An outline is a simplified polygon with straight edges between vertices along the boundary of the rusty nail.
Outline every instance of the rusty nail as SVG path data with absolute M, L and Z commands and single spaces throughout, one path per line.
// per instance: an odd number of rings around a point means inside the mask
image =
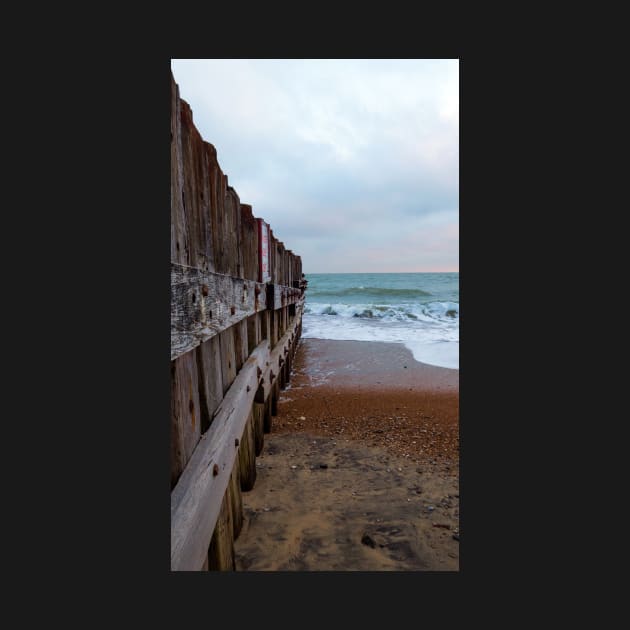
M 205 284 L 203 284 L 202 287 L 202 292 L 203 296 L 208 296 L 208 286 Z
M 213 467 L 213 476 L 217 476 L 219 473 L 219 468 L 217 464 L 215 463 Z

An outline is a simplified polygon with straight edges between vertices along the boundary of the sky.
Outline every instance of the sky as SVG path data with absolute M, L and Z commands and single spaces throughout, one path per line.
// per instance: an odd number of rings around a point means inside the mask
M 267 220 L 277 238 L 302 259 L 304 273 L 409 272 L 459 271 L 459 60 L 353 60 L 171 59 L 171 68 L 181 96 L 193 109 L 193 121 L 205 141 L 215 145 L 220 167 L 243 203 L 251 204 L 254 216 Z

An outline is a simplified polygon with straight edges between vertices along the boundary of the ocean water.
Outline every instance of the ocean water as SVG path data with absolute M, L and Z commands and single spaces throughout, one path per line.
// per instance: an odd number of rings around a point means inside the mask
M 302 337 L 341 340 L 378 341 L 402 343 L 410 350 L 417 361 L 442 367 L 459 369 L 459 272 L 449 273 L 395 273 L 305 274 L 308 282 L 303 320 Z

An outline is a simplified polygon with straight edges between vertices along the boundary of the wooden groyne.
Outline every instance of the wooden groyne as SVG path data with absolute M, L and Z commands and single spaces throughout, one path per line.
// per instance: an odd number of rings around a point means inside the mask
M 193 123 L 191 107 L 179 97 L 178 87 L 171 77 L 171 570 L 234 570 L 234 543 L 243 523 L 241 492 L 253 488 L 256 478 L 256 457 L 263 449 L 265 433 L 270 431 L 280 391 L 290 380 L 291 364 L 300 337 L 305 285 L 303 280 L 301 259 L 279 242 L 266 222 L 253 216 L 251 206 L 243 204 L 219 167 L 215 148 L 203 140 Z

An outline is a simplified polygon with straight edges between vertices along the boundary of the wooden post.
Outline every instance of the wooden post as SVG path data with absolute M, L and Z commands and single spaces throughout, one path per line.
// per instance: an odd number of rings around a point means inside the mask
M 174 487 L 200 438 L 201 414 L 198 390 L 198 374 L 194 351 L 190 351 L 171 362 L 171 488 Z
M 241 531 L 243 523 L 243 512 L 240 475 L 240 468 L 238 460 L 235 460 L 230 479 L 228 490 L 230 494 L 232 517 L 233 515 L 233 537 L 235 541 L 237 539 Z
M 250 491 L 254 486 L 256 478 L 256 467 L 255 444 L 253 418 L 253 412 L 250 412 L 239 446 L 239 461 L 241 488 L 244 491 Z
M 254 431 L 255 453 L 256 456 L 260 455 L 264 446 L 264 423 L 265 407 L 264 402 L 256 402 L 260 399 L 259 395 L 262 391 L 262 396 L 264 401 L 264 390 L 260 387 L 256 397 L 256 401 L 253 406 L 254 424 Z
M 271 408 L 272 404 L 272 393 L 270 392 L 264 404 L 264 433 L 270 433 L 272 428 L 272 412 Z
M 247 320 L 243 320 L 232 326 L 234 336 L 234 340 L 236 364 L 236 372 L 238 373 L 249 354 L 248 349 L 248 339 Z
M 201 410 L 201 432 L 204 433 L 209 427 L 214 413 L 223 398 L 223 390 L 221 356 L 219 337 L 215 336 L 196 347 L 199 385 L 199 394 Z
M 225 394 L 234 380 L 237 372 L 236 367 L 236 359 L 234 343 L 234 333 L 231 327 L 219 333 L 221 353 L 221 361 L 223 392 Z
M 235 569 L 234 542 L 231 503 L 231 494 L 230 487 L 228 484 L 228 488 L 223 498 L 220 511 L 208 551 L 208 570 L 231 571 Z

